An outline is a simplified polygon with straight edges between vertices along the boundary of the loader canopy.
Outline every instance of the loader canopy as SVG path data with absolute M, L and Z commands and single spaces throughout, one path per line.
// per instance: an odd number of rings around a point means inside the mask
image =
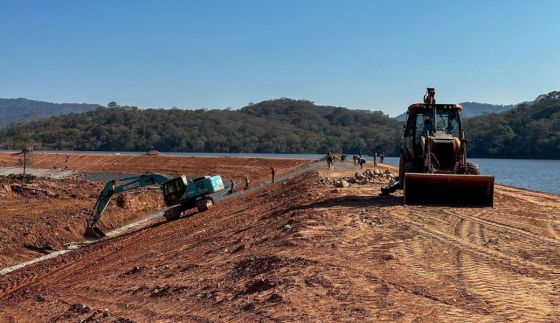
M 418 144 L 421 136 L 425 135 L 427 131 L 431 135 L 437 131 L 446 133 L 454 137 L 459 137 L 462 129 L 461 126 L 460 115 L 461 109 L 455 105 L 437 105 L 427 106 L 423 105 L 420 107 L 413 106 L 412 112 L 409 107 L 409 115 L 410 119 L 408 125 L 414 133 L 414 143 Z

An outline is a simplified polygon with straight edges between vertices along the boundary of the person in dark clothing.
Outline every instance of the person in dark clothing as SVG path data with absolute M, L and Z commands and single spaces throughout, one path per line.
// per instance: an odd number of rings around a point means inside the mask
M 380 157 L 380 163 L 384 163 L 384 152 L 381 152 Z
M 245 188 L 243 189 L 248 190 L 249 188 L 249 179 L 246 175 L 245 180 Z
M 377 152 L 374 152 L 373 156 L 374 166 L 377 166 Z
M 271 173 L 272 179 L 272 183 L 275 183 L 275 168 L 273 167 L 271 167 Z
M 231 194 L 233 194 L 235 190 L 235 184 L 234 180 L 231 180 L 230 183 L 230 189 L 228 193 Z

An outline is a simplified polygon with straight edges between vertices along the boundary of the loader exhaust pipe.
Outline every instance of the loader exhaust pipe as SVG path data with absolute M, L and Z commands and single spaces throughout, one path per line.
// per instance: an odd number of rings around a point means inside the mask
M 404 190 L 404 200 L 406 205 L 449 205 L 469 207 L 493 207 L 494 176 L 451 174 L 435 174 L 413 173 L 405 173 Z

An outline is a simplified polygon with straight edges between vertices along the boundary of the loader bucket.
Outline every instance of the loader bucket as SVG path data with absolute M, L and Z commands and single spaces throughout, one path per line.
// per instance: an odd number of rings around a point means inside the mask
M 436 205 L 471 206 L 493 207 L 494 181 L 494 176 L 451 174 L 437 174 L 405 173 L 404 190 L 404 196 L 405 204 L 412 205 L 423 205 L 427 204 Z
M 96 239 L 100 239 L 106 236 L 106 235 L 101 229 L 96 226 L 92 226 L 88 225 L 86 228 L 84 235 L 87 238 Z

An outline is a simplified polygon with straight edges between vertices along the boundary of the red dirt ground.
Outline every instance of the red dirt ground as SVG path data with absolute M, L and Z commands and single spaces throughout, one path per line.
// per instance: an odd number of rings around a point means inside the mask
M 0 248 L 0 268 L 16 264 L 42 255 L 51 251 L 61 249 L 66 243 L 83 240 L 83 235 L 86 221 L 92 217 L 92 210 L 99 193 L 103 187 L 102 183 L 92 183 L 76 179 L 34 179 L 32 183 L 21 186 L 21 180 L 14 177 L 0 177 Z M 153 210 L 162 206 L 163 202 L 159 191 L 149 190 L 140 190 L 133 192 L 128 192 L 113 200 L 104 215 L 100 224 L 104 230 L 116 227 L 146 210 Z
M 42 255 L 50 251 L 61 249 L 65 243 L 82 241 L 86 220 L 91 219 L 93 206 L 104 183 L 90 183 L 76 178 L 60 180 L 48 179 L 35 179 L 32 184 L 26 186 L 27 190 L 22 194 L 12 191 L 10 186 L 22 182 L 12 177 L 0 177 L 1 190 L 0 207 L 0 268 L 16 264 Z M 191 176 L 198 176 L 210 173 L 219 174 L 226 178 L 243 179 L 245 175 L 250 178 L 251 185 L 270 180 L 270 166 L 275 167 L 276 173 L 280 175 L 307 164 L 305 160 L 241 158 L 198 158 L 136 155 L 88 155 L 74 154 L 69 156 L 68 168 L 82 172 L 143 173 L 147 171 L 165 173 L 171 175 L 185 174 Z M 137 191 L 126 193 L 121 199 L 121 207 L 117 207 L 114 200 L 102 219 L 101 226 L 104 230 L 117 227 L 130 220 L 162 206 L 162 201 L 159 191 Z M 60 154 L 34 154 L 32 167 L 41 168 L 64 168 L 66 155 Z M 0 166 L 18 166 L 20 156 L 7 153 L 0 153 Z
M 378 197 L 379 184 L 355 185 L 335 192 L 330 185 L 319 184 L 320 178 L 346 176 L 354 170 L 318 173 L 313 172 L 224 201 L 209 211 L 169 223 L 159 222 L 148 228 L 95 244 L 0 277 L 0 321 L 71 321 L 104 322 L 187 321 L 200 322 L 223 321 L 430 321 L 560 321 L 560 196 L 497 186 L 494 209 L 403 206 L 402 196 Z
M 157 172 L 172 175 L 204 176 L 211 173 L 220 175 L 225 178 L 240 180 L 247 176 L 252 184 L 271 180 L 271 171 L 270 167 L 274 167 L 278 176 L 309 164 L 308 160 L 269 158 L 244 158 L 222 157 L 180 157 L 160 155 L 151 156 L 143 155 L 89 154 L 69 154 L 68 168 L 82 172 L 101 172 L 118 173 L 141 174 L 147 172 Z M 66 154 L 45 154 L 35 153 L 33 157 L 32 167 L 49 169 L 54 167 L 63 168 L 65 164 Z M 19 166 L 20 155 L 5 153 L 0 153 L 0 166 Z

